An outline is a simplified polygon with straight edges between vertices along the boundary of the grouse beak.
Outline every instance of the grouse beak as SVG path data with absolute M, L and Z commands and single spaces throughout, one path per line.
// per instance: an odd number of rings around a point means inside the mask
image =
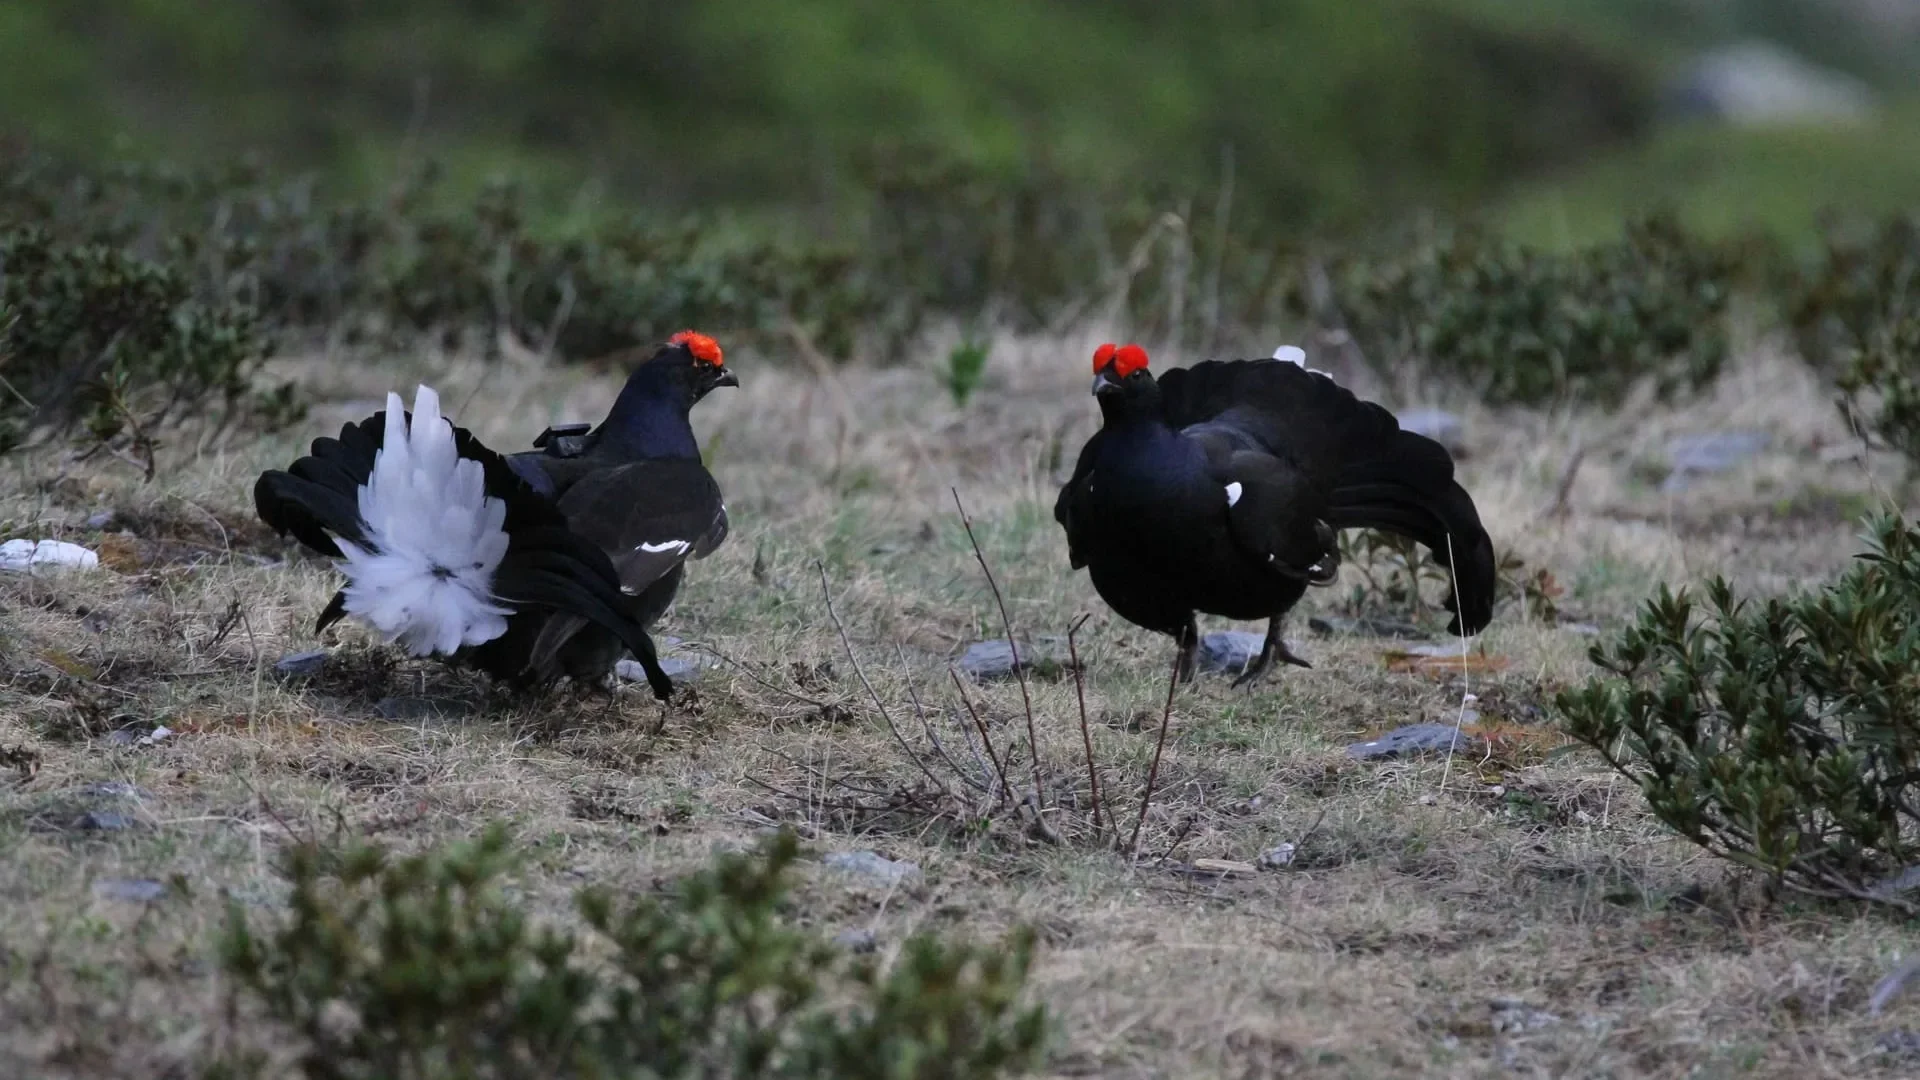
M 1120 383 L 1112 378 L 1107 370 L 1103 370 L 1096 373 L 1093 380 L 1091 391 L 1096 398 L 1109 393 L 1119 392 L 1121 388 Z
M 713 386 L 738 387 L 740 384 L 736 375 L 730 370 L 722 369 Z

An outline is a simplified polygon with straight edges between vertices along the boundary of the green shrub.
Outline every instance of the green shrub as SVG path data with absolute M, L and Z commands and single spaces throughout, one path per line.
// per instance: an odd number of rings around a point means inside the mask
M 1841 409 L 1855 430 L 1902 454 L 1911 462 L 1920 465 L 1920 312 L 1912 312 L 1871 331 L 1866 342 L 1853 351 L 1837 378 Z
M 1538 404 L 1575 397 L 1615 405 L 1642 379 L 1651 378 L 1662 396 L 1698 388 L 1718 375 L 1728 351 L 1725 317 L 1734 265 L 1728 254 L 1686 233 L 1671 218 L 1658 217 L 1631 224 L 1622 240 L 1561 256 L 1514 246 L 1484 232 L 1466 229 L 1418 246 L 1408 256 L 1352 260 L 1332 272 L 1340 312 L 1372 366 L 1391 377 L 1408 363 L 1476 388 L 1490 404 Z M 1295 310 L 1311 315 L 1310 305 L 1296 299 Z
M 199 300 L 179 270 L 104 243 L 63 244 L 36 227 L 0 231 L 0 366 L 8 385 L 0 399 L 0 425 L 18 436 L 33 427 L 67 424 L 78 418 L 103 443 L 132 429 L 135 436 L 186 411 L 205 412 L 218 406 L 233 414 L 248 407 L 253 375 L 268 347 L 250 307 Z
M 670 896 L 619 900 L 603 890 L 583 890 L 576 898 L 583 929 L 537 924 L 507 899 L 500 880 L 514 865 L 506 830 L 495 826 L 476 840 L 404 859 L 372 847 L 297 847 L 290 853 L 291 912 L 274 925 L 259 926 L 237 905 L 232 906 L 221 952 L 237 988 L 296 1040 L 300 1070 L 309 1078 L 658 1077 L 970 1078 L 1013 1074 L 1036 1062 L 1044 1032 L 1044 1013 L 1018 1002 L 1031 954 L 1031 937 L 1019 934 L 1002 948 L 978 949 L 914 937 L 886 970 L 785 925 L 778 916 L 796 843 L 783 835 L 759 857 L 731 856 L 680 882 Z
M 1611 673 L 1556 698 L 1569 731 L 1639 785 L 1655 815 L 1689 841 L 1798 890 L 1823 896 L 1869 898 L 1908 906 L 1891 883 L 1916 863 L 1916 794 L 1920 794 L 1920 553 L 1920 537 L 1899 515 L 1876 519 L 1865 554 L 1835 582 L 1811 594 L 1761 602 L 1738 599 L 1722 579 L 1707 585 L 1704 611 L 1685 593 L 1663 591 L 1646 605 L 1635 625 L 1592 651 L 1592 660 Z
M 1827 237 L 1821 258 L 1789 288 L 1785 312 L 1805 358 L 1818 369 L 1834 376 L 1846 367 L 1855 354 L 1874 347 L 1882 333 L 1910 317 L 1920 317 L 1920 219 L 1898 214 L 1867 230 L 1835 229 Z

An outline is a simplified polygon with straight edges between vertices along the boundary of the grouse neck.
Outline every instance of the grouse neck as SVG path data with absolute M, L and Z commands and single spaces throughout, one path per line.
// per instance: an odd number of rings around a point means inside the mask
M 634 372 L 622 390 L 604 422 L 596 432 L 596 447 L 647 459 L 700 459 L 700 452 L 689 418 L 692 401 L 689 389 L 654 365 L 645 365 Z

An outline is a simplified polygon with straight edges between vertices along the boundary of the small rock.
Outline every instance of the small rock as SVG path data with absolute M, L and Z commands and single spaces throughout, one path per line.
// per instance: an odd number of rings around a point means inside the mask
M 1352 757 L 1364 760 L 1383 759 L 1422 753 L 1445 752 L 1450 748 L 1463 752 L 1473 750 L 1480 743 L 1477 737 L 1469 733 L 1456 731 L 1454 725 L 1423 723 L 1407 726 L 1388 732 L 1373 740 L 1350 745 L 1347 750 Z
M 86 519 L 85 524 L 87 528 L 97 530 L 108 530 L 115 524 L 116 516 L 114 510 L 102 510 L 94 513 Z
M 692 682 L 710 665 L 703 665 L 698 659 L 682 656 L 660 656 L 659 663 L 662 671 L 676 683 Z M 647 678 L 644 668 L 634 658 L 623 658 L 615 666 L 615 673 L 618 678 L 631 682 L 645 682 Z
M 97 896 L 111 900 L 133 903 L 143 903 L 160 899 L 167 891 L 167 886 L 161 882 L 149 879 L 106 879 L 94 882 L 92 892 Z
M 878 948 L 878 940 L 873 931 L 866 929 L 849 929 L 836 934 L 833 940 L 834 945 L 854 953 L 872 953 Z
M 1257 656 L 1264 642 L 1264 635 L 1243 631 L 1220 631 L 1204 635 L 1201 640 L 1197 660 L 1199 671 L 1238 674 L 1242 672 L 1253 657 Z
M 1014 677 L 1016 669 L 1015 652 L 1006 640 L 996 639 L 970 644 L 956 663 L 958 670 L 976 680 L 988 680 Z M 1020 646 L 1020 661 L 1032 675 L 1045 675 L 1065 670 L 1066 664 L 1058 650 L 1028 641 Z
M 277 674 L 284 676 L 309 676 L 317 674 L 324 668 L 328 660 L 329 654 L 326 650 L 311 650 L 285 655 L 275 663 L 274 669 Z
M 413 696 L 390 696 L 375 702 L 374 712 L 383 719 L 398 721 L 403 720 L 448 719 L 463 716 L 471 712 L 471 704 L 454 699 Z
M 1294 859 L 1297 851 L 1296 845 L 1291 843 L 1282 843 L 1261 853 L 1258 864 L 1265 869 L 1280 869 L 1290 865 Z
M 1555 1014 L 1531 1006 L 1522 1000 L 1513 998 L 1495 998 L 1488 1003 L 1492 1013 L 1492 1027 L 1497 1034 L 1517 1034 L 1539 1030 L 1557 1025 L 1562 1022 L 1562 1018 Z
M 1415 408 L 1396 415 L 1401 429 L 1427 437 L 1441 444 L 1451 455 L 1462 456 L 1465 450 L 1464 433 L 1464 422 L 1455 414 L 1436 408 Z
M 107 735 L 104 741 L 111 746 L 121 747 L 152 746 L 172 736 L 173 732 L 165 726 L 147 728 L 142 724 L 132 724 L 115 730 Z
M 1308 625 L 1310 630 L 1323 636 L 1342 635 L 1391 638 L 1406 640 L 1429 640 L 1431 635 L 1412 623 L 1391 618 L 1373 617 L 1316 616 L 1309 619 Z
M 872 878 L 893 887 L 920 879 L 921 871 L 918 865 L 909 861 L 896 861 L 887 859 L 871 851 L 831 852 L 822 859 L 825 865 L 840 872 Z
M 117 832 L 133 828 L 136 823 L 131 815 L 116 811 L 88 810 L 73 821 L 73 828 L 82 831 Z
M 68 569 L 90 569 L 99 567 L 99 557 L 93 550 L 63 541 L 14 539 L 0 545 L 0 571 L 19 572 L 37 572 Z
M 1561 624 L 1561 629 L 1577 635 L 1591 637 L 1600 635 L 1603 629 L 1595 623 L 1575 621 Z
M 1694 476 L 1728 471 L 1767 449 L 1772 441 L 1770 434 L 1762 431 L 1730 431 L 1681 436 L 1669 440 L 1666 450 L 1671 472 L 1662 484 L 1662 491 L 1670 493 L 1684 490 Z
M 1874 1046 L 1879 1053 L 1907 1060 L 1920 1060 L 1920 1033 L 1910 1029 L 1902 1028 L 1882 1033 L 1875 1039 Z

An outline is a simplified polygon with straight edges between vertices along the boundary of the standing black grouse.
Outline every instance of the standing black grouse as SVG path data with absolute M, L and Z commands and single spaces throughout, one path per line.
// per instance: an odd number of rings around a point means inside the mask
M 1496 579 L 1494 552 L 1470 495 L 1454 480 L 1452 460 L 1440 443 L 1400 428 L 1391 411 L 1360 399 L 1328 377 L 1289 360 L 1209 361 L 1153 378 L 1143 348 L 1107 344 L 1095 352 L 1093 389 L 1104 425 L 1086 444 L 1055 506 L 1055 517 L 1067 533 L 1070 565 L 1088 568 L 1098 594 L 1124 619 L 1177 640 L 1180 679 L 1191 680 L 1198 639 L 1195 613 L 1270 621 L 1263 647 L 1234 685 L 1258 679 L 1276 659 L 1307 667 L 1282 641 L 1282 621 L 1310 585 L 1330 583 L 1338 573 L 1336 529 L 1369 527 L 1412 538 L 1453 569 L 1452 633 L 1477 634 L 1491 619 Z
M 691 406 L 716 386 L 738 386 L 713 339 L 689 331 L 675 335 L 634 371 L 599 429 L 548 429 L 533 452 L 502 456 L 441 417 L 436 393 L 420 386 L 413 416 L 403 414 L 398 394 L 389 394 L 387 410 L 312 444 L 311 453 L 283 471 L 266 471 L 255 485 L 255 504 L 262 521 L 319 553 L 337 558 L 349 581 L 320 615 L 317 631 L 350 614 L 417 655 L 441 654 L 522 688 L 544 686 L 564 674 L 579 682 L 601 681 L 626 649 L 639 661 L 655 694 L 664 700 L 673 690 L 645 630 L 673 598 L 685 558 L 708 554 L 727 534 L 726 516 L 717 485 L 701 464 L 688 416 Z

